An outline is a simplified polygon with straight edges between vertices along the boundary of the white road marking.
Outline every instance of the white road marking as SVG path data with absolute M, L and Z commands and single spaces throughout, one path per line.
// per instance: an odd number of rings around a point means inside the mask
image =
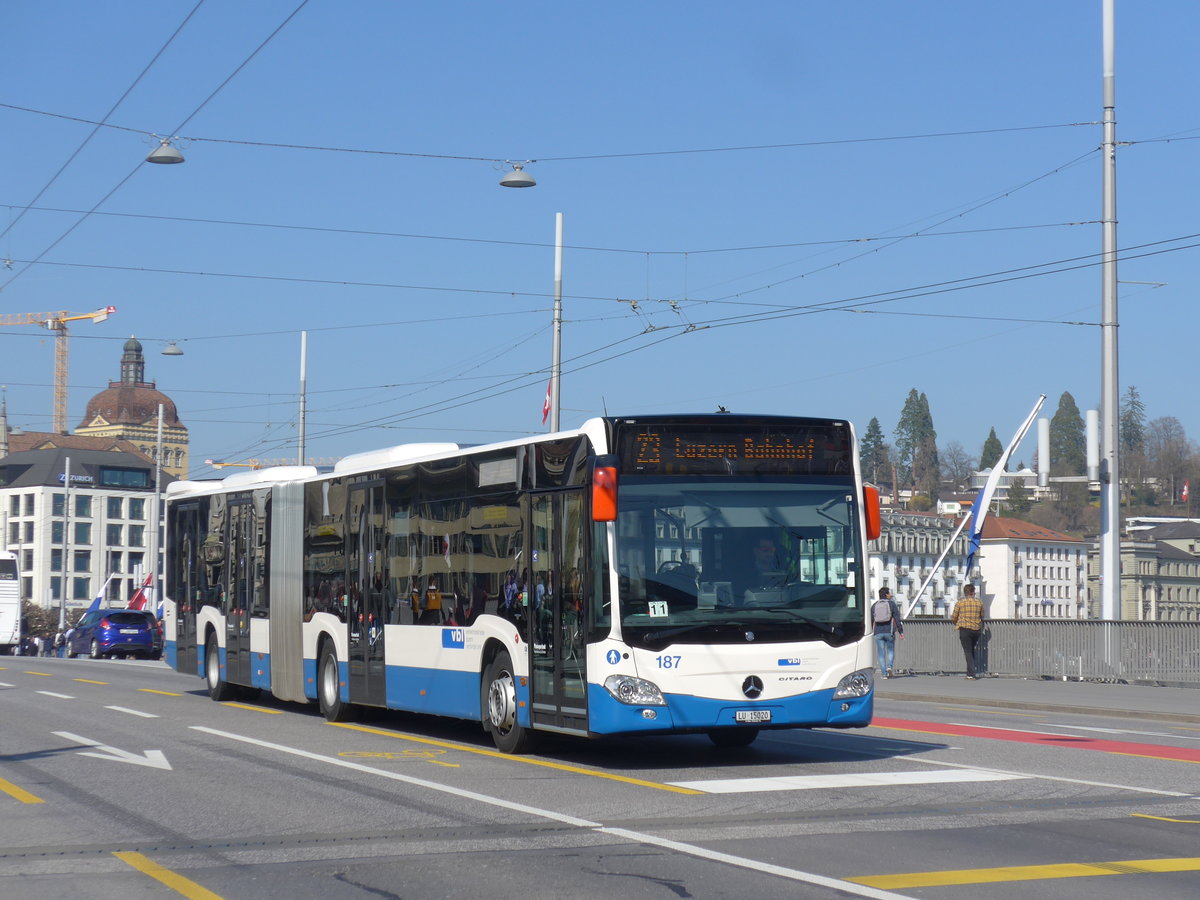
M 0 687 L 9 688 L 14 687 L 14 685 L 9 683 L 0 682 Z
M 1041 723 L 1050 727 L 1065 728 L 1115 735 L 1133 735 L 1171 738 L 1196 741 L 1200 740 L 1200 736 L 1194 736 L 1175 733 L 1169 733 L 1150 731 L 1143 731 L 1127 729 L 1118 729 L 1082 726 L 1070 724 L 1048 723 Z
M 71 700 L 75 699 L 75 697 L 59 693 L 48 691 L 44 691 L 38 690 L 36 693 L 60 699 Z
M 137 716 L 145 718 L 158 718 L 158 715 L 119 706 L 106 706 L 105 708 L 112 710 Z
M 826 775 L 769 777 L 669 783 L 675 786 L 689 788 L 712 794 L 767 792 L 820 789 L 869 787 L 997 781 L 1021 779 L 1027 776 L 984 769 L 970 770 L 852 773 Z
M 1182 797 L 1194 797 L 1193 793 L 1160 790 L 1074 778 L 1046 775 L 1034 773 L 1008 772 L 1008 774 L 1023 778 L 1046 780 L 1074 784 L 1150 794 L 1159 796 Z M 972 770 L 978 770 L 980 767 L 957 763 L 914 757 L 910 757 L 908 761 L 935 766 L 941 766 Z M 988 769 L 987 771 L 1003 772 L 1004 770 Z
M 201 726 L 189 726 L 194 730 L 331 765 L 417 786 L 486 804 L 520 812 L 646 845 L 657 846 L 677 852 L 795 881 L 829 887 L 845 893 L 874 900 L 914 900 L 908 896 L 815 874 L 773 865 L 749 858 L 720 853 L 709 848 L 673 841 L 645 833 L 609 827 L 583 819 L 395 772 L 378 769 L 343 759 L 325 756 L 300 749 Z
M 91 739 L 67 732 L 57 731 L 55 735 L 80 744 L 91 747 L 100 752 L 81 751 L 79 754 L 96 758 L 168 770 L 173 769 L 160 750 L 148 750 L 140 754 L 101 744 Z

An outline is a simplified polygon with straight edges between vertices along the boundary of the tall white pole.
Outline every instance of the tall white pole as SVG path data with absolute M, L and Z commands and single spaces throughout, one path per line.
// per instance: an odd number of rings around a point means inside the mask
M 1120 618 L 1120 488 L 1118 462 L 1119 427 L 1118 371 L 1117 245 L 1115 154 L 1116 150 L 1114 51 L 1114 0 L 1103 0 L 1103 94 L 1104 112 L 1102 156 L 1103 167 L 1101 367 L 1100 451 L 1101 510 L 1100 519 L 1099 571 L 1101 618 L 1108 620 Z
M 157 413 L 155 468 L 155 476 L 153 502 L 150 563 L 151 587 L 151 601 L 156 609 L 161 597 L 160 590 L 159 558 L 161 543 L 161 525 L 162 515 L 161 492 L 161 482 L 163 447 L 163 419 L 164 405 L 159 403 Z
M 301 331 L 300 380 L 299 420 L 298 433 L 298 454 L 297 465 L 303 466 L 305 462 L 306 418 L 306 380 L 307 358 L 307 331 Z
M 562 312 L 562 267 L 563 245 L 563 213 L 556 213 L 556 229 L 554 291 L 554 318 L 551 383 L 551 415 L 550 428 L 551 432 L 557 432 L 560 427 L 561 392 L 560 388 L 561 372 L 561 334 Z
M 71 544 L 71 458 L 66 456 L 64 470 L 64 524 L 63 539 L 62 576 L 60 580 L 60 605 L 59 630 L 65 629 L 67 599 L 68 595 L 68 586 L 71 582 L 70 570 Z

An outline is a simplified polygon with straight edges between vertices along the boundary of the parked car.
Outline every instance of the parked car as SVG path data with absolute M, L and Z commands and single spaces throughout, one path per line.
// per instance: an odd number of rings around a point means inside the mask
M 93 610 L 85 614 L 77 624 L 67 640 L 67 657 L 87 654 L 92 660 L 120 655 L 136 655 L 151 659 L 160 659 L 162 652 L 163 642 L 161 625 L 152 612 L 143 610 L 119 609 Z

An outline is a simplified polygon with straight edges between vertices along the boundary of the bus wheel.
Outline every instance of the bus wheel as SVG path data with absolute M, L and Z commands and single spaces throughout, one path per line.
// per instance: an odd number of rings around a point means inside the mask
M 507 651 L 501 651 L 485 671 L 485 682 L 487 686 L 487 714 L 493 740 L 499 750 L 505 753 L 516 754 L 528 752 L 533 748 L 535 735 L 517 722 L 516 683 L 510 656 Z
M 707 735 L 714 745 L 721 748 L 737 748 L 749 746 L 758 738 L 759 729 L 746 727 L 747 728 L 726 728 L 710 730 Z
M 341 699 L 339 664 L 334 646 L 331 641 L 325 647 L 321 656 L 318 672 L 318 695 L 320 710 L 328 722 L 337 722 L 346 721 L 350 714 L 350 706 Z
M 205 674 L 210 698 L 215 701 L 226 701 L 232 699 L 233 689 L 231 685 L 221 679 L 219 660 L 219 648 L 215 640 L 210 638 L 205 645 Z

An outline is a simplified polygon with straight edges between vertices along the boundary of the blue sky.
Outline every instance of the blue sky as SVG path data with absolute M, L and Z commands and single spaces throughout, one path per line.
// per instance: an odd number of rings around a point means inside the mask
M 157 3 L 12 0 L 0 69 L 0 258 L 0 313 L 119 308 L 109 322 L 72 327 L 69 426 L 78 425 L 88 399 L 118 376 L 121 344 L 134 333 L 146 347 L 148 377 L 175 400 L 191 435 L 192 475 L 208 475 L 203 459 L 295 458 L 301 330 L 309 331 L 307 453 L 320 458 L 410 441 L 484 442 L 539 432 L 550 355 L 555 213 L 565 215 L 562 425 L 598 414 L 712 410 L 845 416 L 861 429 L 876 416 L 890 439 L 909 389 L 926 392 L 940 440 L 977 454 L 991 426 L 1006 441 L 1042 392 L 1051 415 L 1065 390 L 1085 409 L 1099 404 L 1101 0 L 870 3 L 762 2 L 422 4 L 381 0 L 161 0 Z M 1196 328 L 1200 113 L 1196 100 L 1200 6 L 1188 0 L 1116 3 L 1118 170 L 1121 390 L 1135 384 L 1151 417 L 1174 416 L 1195 437 L 1200 409 L 1189 383 Z M 51 427 L 53 336 L 29 325 L 0 327 L 10 422 L 33 431 Z M 140 165 L 157 135 L 183 135 L 184 165 Z M 499 188 L 505 160 L 530 160 L 534 189 Z M 185 356 L 159 355 L 174 340 Z

